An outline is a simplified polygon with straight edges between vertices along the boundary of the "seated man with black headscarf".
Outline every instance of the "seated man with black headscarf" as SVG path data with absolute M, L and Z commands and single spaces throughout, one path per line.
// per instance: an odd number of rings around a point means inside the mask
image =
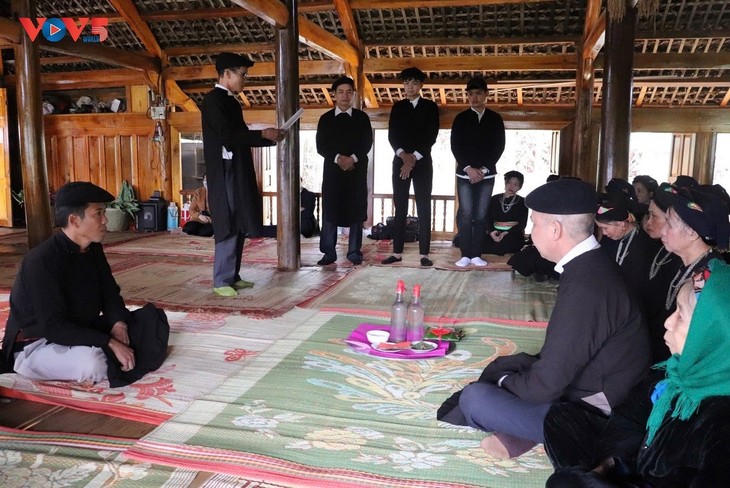
M 106 232 L 105 206 L 115 198 L 104 189 L 87 182 L 72 182 L 61 187 L 56 194 L 55 217 L 61 231 L 28 252 L 19 269 L 10 296 L 10 312 L 3 340 L 0 371 L 17 373 L 34 380 L 52 380 L 86 382 L 98 382 L 108 379 L 112 387 L 130 384 L 161 365 L 166 354 L 169 326 L 164 312 L 150 304 L 132 313 L 127 310 L 100 243 Z

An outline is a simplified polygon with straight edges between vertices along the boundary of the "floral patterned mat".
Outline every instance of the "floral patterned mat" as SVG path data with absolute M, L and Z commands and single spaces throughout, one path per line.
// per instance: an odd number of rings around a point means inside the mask
M 213 475 L 192 470 L 155 465 L 129 460 L 122 451 L 130 446 L 132 441 L 76 434 L 70 435 L 16 431 L 0 428 L 0 485 L 4 488 L 34 488 L 38 487 L 93 488 L 113 486 L 117 488 L 144 488 L 173 487 L 180 488 L 194 485 L 200 488 L 279 488 L 274 485 L 226 475 Z
M 521 351 L 536 352 L 544 339 L 544 329 L 484 321 L 461 324 L 468 334 L 447 357 L 414 361 L 394 361 L 356 353 L 343 340 L 360 322 L 373 322 L 372 317 L 319 313 L 312 317 L 249 364 L 244 375 L 233 376 L 211 394 L 192 403 L 189 408 L 136 443 L 126 454 L 133 459 L 193 469 L 208 470 L 293 486 L 332 487 L 494 487 L 542 487 L 552 468 L 540 445 L 517 459 L 502 461 L 490 457 L 478 446 L 485 433 L 470 428 L 458 427 L 436 421 L 435 413 L 439 405 L 452 393 L 477 377 L 486 365 L 497 356 Z
M 282 315 L 303 301 L 314 298 L 345 277 L 351 268 L 323 269 L 319 267 L 303 268 L 296 272 L 278 271 L 275 266 L 258 264 L 244 266 L 241 270 L 242 278 L 255 284 L 253 288 L 242 289 L 236 297 L 222 297 L 213 293 L 213 265 L 209 262 L 195 261 L 179 257 L 140 256 L 113 269 L 115 278 L 121 289 L 121 293 L 127 304 L 142 305 L 149 301 L 167 310 L 195 312 L 236 313 L 262 318 L 269 318 Z
M 138 381 L 126 387 L 110 389 L 107 381 L 96 384 L 82 384 L 74 382 L 46 381 L 34 381 L 12 373 L 0 375 L 0 395 L 33 400 L 155 424 L 161 423 L 187 407 L 189 403 L 211 391 L 228 377 L 237 373 L 277 339 L 284 337 L 300 323 L 315 312 L 297 308 L 284 317 L 268 321 L 234 315 L 195 313 L 168 312 L 171 330 L 167 359 L 158 370 L 148 374 Z M 3 308 L 0 300 L 0 315 Z

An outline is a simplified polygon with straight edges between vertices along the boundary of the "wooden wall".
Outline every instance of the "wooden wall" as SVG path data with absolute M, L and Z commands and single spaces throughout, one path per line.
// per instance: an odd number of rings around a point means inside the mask
M 172 195 L 171 172 L 169 167 L 162 168 L 160 146 L 152 140 L 155 122 L 143 114 L 75 114 L 46 116 L 44 120 L 49 188 L 54 191 L 66 182 L 82 180 L 91 181 L 116 195 L 123 180 L 127 180 L 133 185 L 138 200 L 147 200 L 155 190 L 161 190 L 165 199 Z
M 5 88 L 0 88 L 0 226 L 12 227 L 12 202 L 11 191 L 10 168 L 9 144 L 7 107 L 7 92 Z

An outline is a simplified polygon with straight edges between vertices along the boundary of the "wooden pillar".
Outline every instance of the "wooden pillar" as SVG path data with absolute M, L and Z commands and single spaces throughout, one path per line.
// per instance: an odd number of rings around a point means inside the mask
M 701 184 L 712 184 L 713 180 L 715 160 L 717 137 L 717 133 L 710 132 L 695 133 L 694 156 L 694 160 L 692 176 Z
M 606 38 L 604 60 L 602 114 L 600 153 L 601 170 L 599 180 L 599 187 L 603 187 L 612 177 L 628 178 L 629 158 L 629 148 L 631 129 L 632 80 L 634 41 L 635 36 L 636 10 L 628 0 L 626 12 L 621 20 L 612 19 L 607 11 Z
M 593 59 L 589 56 L 583 58 L 579 64 L 576 79 L 576 105 L 575 122 L 573 127 L 571 167 L 567 175 L 579 176 L 593 161 L 591 154 L 591 116 L 595 82 L 593 64 Z M 561 175 L 563 170 L 561 165 Z
M 42 106 L 42 96 L 40 80 L 39 46 L 23 33 L 19 44 L 15 49 L 19 139 L 25 206 L 27 231 L 29 248 L 33 248 L 51 236 L 52 232 L 52 224 L 47 173 Z M 13 0 L 11 4 L 14 16 L 36 18 L 35 0 Z
M 299 269 L 301 264 L 300 233 L 300 152 L 299 122 L 290 128 L 286 137 L 277 147 L 277 236 L 278 268 L 282 270 L 294 271 Z M 277 119 L 279 127 L 298 110 L 299 102 L 298 41 L 297 0 L 285 0 L 289 13 L 289 21 L 286 27 L 277 29 L 276 36 L 276 66 Z
M 577 125 L 577 121 L 562 128 L 559 132 L 559 145 L 558 174 L 567 176 L 571 176 L 575 174 L 573 167 L 575 159 L 574 155 L 576 131 L 575 126 Z

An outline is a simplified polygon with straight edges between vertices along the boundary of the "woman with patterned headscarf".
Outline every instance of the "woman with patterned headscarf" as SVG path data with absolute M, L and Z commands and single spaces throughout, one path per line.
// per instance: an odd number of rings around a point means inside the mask
M 616 408 L 609 419 L 592 412 L 579 412 L 574 405 L 568 408 L 563 404 L 555 405 L 545 419 L 545 448 L 557 471 L 549 479 L 545 487 L 654 487 L 730 487 L 730 472 L 727 468 L 727 459 L 730 454 L 730 354 L 730 307 L 726 306 L 730 298 L 730 266 L 718 259 L 714 260 L 679 287 L 676 310 L 666 321 L 664 339 L 672 354 L 669 359 L 654 366 L 656 374 L 635 388 L 629 398 Z
M 631 209 L 630 199 L 606 195 L 601 200 L 596 213 L 596 226 L 601 230 L 603 237 L 601 244 L 612 256 L 621 268 L 622 274 L 630 290 L 636 294 L 640 293 L 643 289 L 648 276 L 651 257 L 660 246 L 659 242 L 649 237 L 639 226 L 636 218 Z M 612 245 L 605 246 L 606 239 L 613 241 Z

